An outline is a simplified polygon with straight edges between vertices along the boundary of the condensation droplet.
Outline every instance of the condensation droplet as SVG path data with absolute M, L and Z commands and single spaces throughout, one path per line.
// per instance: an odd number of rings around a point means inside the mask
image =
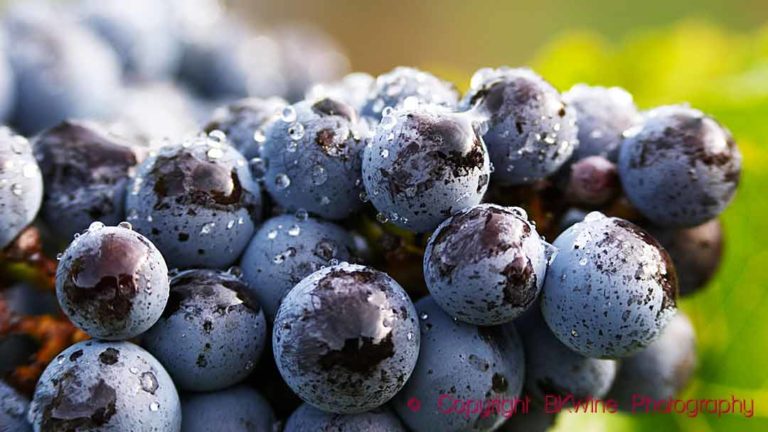
M 294 123 L 289 127 L 288 132 L 289 135 L 292 140 L 296 141 L 302 139 L 304 135 L 305 131 L 304 126 L 300 123 Z
M 295 214 L 295 216 L 298 220 L 303 221 L 307 220 L 309 215 L 308 214 L 307 210 L 303 209 L 298 209 Z
M 281 173 L 276 175 L 275 180 L 275 186 L 279 189 L 284 189 L 290 186 L 291 182 L 290 178 L 285 174 Z
M 214 148 L 210 148 L 207 152 L 207 155 L 209 159 L 219 159 L 223 157 L 224 153 L 222 149 L 217 147 L 212 147 Z
M 227 138 L 226 134 L 223 131 L 219 130 L 213 130 L 208 134 L 208 138 L 214 142 L 215 143 L 219 144 L 225 142 Z
M 312 170 L 311 175 L 312 183 L 319 186 L 323 184 L 327 181 L 328 177 L 327 173 L 324 167 L 320 165 L 315 165 Z
M 29 163 L 31 164 L 26 164 L 22 169 L 22 175 L 26 178 L 31 178 L 35 176 L 38 172 L 38 168 L 37 165 L 33 164 Z
M 282 110 L 281 114 L 281 118 L 284 122 L 288 123 L 292 123 L 296 121 L 297 115 L 295 108 L 291 106 L 287 106 Z
M 210 222 L 203 225 L 200 231 L 200 234 L 205 235 L 210 233 L 215 226 L 215 222 Z
M 397 121 L 397 120 L 393 115 L 389 114 L 388 115 L 384 115 L 381 120 L 380 125 L 384 130 L 390 130 L 396 125 Z M 390 109 L 392 108 L 388 107 L 385 110 Z
M 266 136 L 263 130 L 262 129 L 258 129 L 254 132 L 253 139 L 256 143 L 262 143 L 266 141 Z

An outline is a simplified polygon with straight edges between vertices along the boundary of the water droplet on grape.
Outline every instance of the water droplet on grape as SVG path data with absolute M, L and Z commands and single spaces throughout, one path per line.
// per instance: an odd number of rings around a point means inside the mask
M 279 189 L 284 189 L 290 186 L 291 182 L 290 178 L 285 174 L 283 173 L 279 173 L 275 178 L 275 186 Z
M 287 106 L 282 110 L 281 114 L 281 118 L 284 122 L 288 123 L 292 123 L 296 121 L 297 115 L 295 108 L 291 106 Z

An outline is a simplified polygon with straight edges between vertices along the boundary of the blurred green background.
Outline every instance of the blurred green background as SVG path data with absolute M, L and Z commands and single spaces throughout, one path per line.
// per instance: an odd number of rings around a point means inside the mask
M 236 0 L 229 3 L 263 25 L 282 20 L 314 23 L 338 39 L 349 55 L 353 69 L 378 74 L 401 64 L 425 68 L 465 88 L 474 69 L 485 66 L 530 65 L 563 91 L 578 82 L 622 86 L 632 92 L 641 108 L 683 101 L 712 114 L 732 130 L 744 154 L 744 174 L 736 200 L 723 217 L 727 237 L 724 261 L 716 279 L 706 291 L 682 302 L 682 309 L 692 317 L 699 335 L 699 368 L 683 398 L 729 399 L 733 396 L 755 400 L 754 418 L 732 415 L 719 418 L 704 413 L 693 419 L 684 416 L 566 415 L 559 417 L 557 431 L 669 430 L 716 431 L 768 430 L 768 228 L 768 2 L 764 0 L 610 1 L 606 0 L 434 1 L 285 0 L 278 2 Z

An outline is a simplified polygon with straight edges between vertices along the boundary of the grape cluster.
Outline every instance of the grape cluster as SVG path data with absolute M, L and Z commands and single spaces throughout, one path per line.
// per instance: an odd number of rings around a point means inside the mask
M 718 217 L 731 202 L 739 181 L 742 157 L 730 133 L 712 117 L 682 104 L 640 111 L 626 90 L 580 84 L 563 93 L 529 68 L 484 68 L 473 74 L 463 98 L 454 85 L 426 71 L 401 67 L 376 77 L 361 72 L 342 76 L 347 63 L 333 42 L 310 28 L 285 28 L 260 37 L 212 0 L 121 1 L 83 1 L 75 9 L 28 3 L 10 8 L 3 24 L 8 41 L 0 50 L 0 113 L 10 126 L 0 129 L 0 262 L 26 259 L 39 264 L 48 251 L 59 256 L 52 282 L 64 321 L 75 328 L 68 343 L 56 347 L 29 400 L 0 380 L 0 430 L 71 431 L 411 431 L 545 430 L 555 419 L 540 409 L 546 395 L 615 398 L 623 411 L 637 392 L 658 399 L 672 397 L 686 385 L 696 365 L 694 328 L 678 307 L 678 296 L 695 294 L 707 285 L 720 261 L 724 238 Z M 502 411 L 446 413 L 440 403 L 509 399 L 529 395 L 534 407 L 528 417 L 510 420 Z M 32 315 L 29 300 L 5 302 L 26 286 L 17 284 L 0 295 L 0 341 L 5 337 L 4 317 Z M 0 356 L 11 356 L 16 345 L 0 345 Z M 160 82 L 175 77 L 181 85 Z

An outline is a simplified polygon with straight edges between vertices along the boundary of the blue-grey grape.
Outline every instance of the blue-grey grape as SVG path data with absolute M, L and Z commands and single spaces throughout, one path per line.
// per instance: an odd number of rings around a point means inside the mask
M 330 99 L 322 99 L 317 101 L 304 101 L 284 108 L 279 120 L 271 123 L 266 129 L 261 154 L 265 166 L 264 187 L 279 205 L 291 211 L 304 210 L 328 219 L 343 219 L 362 207 L 361 155 L 364 144 L 361 127 L 353 108 L 343 103 Z
M 656 225 L 667 227 L 692 227 L 703 223 L 718 216 L 730 203 L 736 191 L 740 178 L 742 156 L 730 133 L 713 119 L 697 110 L 682 106 L 666 106 L 649 111 L 641 125 L 626 132 L 619 156 L 618 171 L 625 194 L 632 204 L 647 218 Z
M 114 112 L 115 104 L 121 94 L 120 67 L 115 54 L 101 39 L 63 14 L 40 7 L 40 2 L 25 2 L 11 8 L 6 15 L 5 26 L 9 41 L 8 53 L 16 81 L 16 101 L 12 118 L 13 126 L 23 133 L 31 135 L 69 118 L 84 118 L 103 119 Z
M 258 230 L 243 255 L 240 265 L 243 275 L 243 280 L 247 283 L 250 292 L 259 302 L 269 320 L 273 319 L 284 296 L 301 280 L 325 266 L 352 259 L 354 247 L 354 239 L 344 229 L 332 223 L 309 217 L 305 218 L 292 215 L 281 215 L 268 220 Z
M 30 144 L 24 137 L 16 134 L 6 127 L 0 127 L 0 249 L 5 248 L 33 221 L 41 206 L 43 195 L 43 179 L 38 165 L 33 156 Z
M 145 235 L 156 244 L 171 267 L 186 268 L 195 267 L 224 268 L 233 264 L 245 248 L 261 216 L 261 199 L 259 186 L 253 179 L 245 159 L 221 137 L 213 134 L 209 137 L 202 136 L 162 148 L 142 163 L 126 194 L 126 216 L 136 230 Z
M 392 279 L 384 273 L 359 265 L 343 263 L 316 271 L 296 285 L 283 299 L 274 323 L 273 340 L 273 351 L 278 368 L 286 383 L 305 401 L 325 411 L 348 414 L 363 412 L 382 405 L 394 396 L 406 383 L 416 363 L 419 351 L 419 337 L 416 312 L 405 291 Z
M 694 329 L 689 319 L 680 312 L 671 321 L 657 340 L 640 352 L 630 357 L 621 360 L 617 376 L 607 397 L 616 400 L 620 409 L 630 412 L 638 397 L 646 397 L 655 401 L 666 400 L 675 396 L 687 385 L 696 367 L 696 338 Z
M 577 84 L 562 95 L 563 102 L 572 107 L 575 113 L 578 130 L 578 138 L 579 144 L 573 153 L 572 160 L 577 161 L 589 156 L 602 156 L 612 162 L 616 162 L 622 138 L 622 133 L 636 124 L 640 118 L 637 108 L 634 103 L 632 95 L 620 87 L 611 87 L 591 86 L 584 84 Z
M 677 280 L 675 269 L 667 252 L 647 233 L 633 224 L 622 219 L 606 217 L 594 211 L 559 235 L 553 244 L 559 251 L 550 265 L 542 293 L 542 314 L 555 336 L 569 348 L 587 357 L 606 358 L 617 358 L 629 356 L 653 342 L 676 312 Z
M 38 381 L 28 415 L 36 432 L 47 431 L 127 431 L 140 429 L 149 432 L 179 432 L 181 425 L 181 407 L 177 391 L 171 378 L 160 363 L 145 350 L 129 342 L 106 342 L 93 340 L 77 343 L 66 349 L 49 364 Z
M 166 7 L 153 0 L 133 0 L 127 3 L 120 0 L 87 0 L 80 3 L 78 12 L 84 24 L 104 39 L 112 48 L 119 58 L 126 76 L 133 79 L 156 80 L 166 78 L 176 71 L 181 54 L 178 42 L 170 28 L 172 24 L 170 12 Z
M 255 390 L 244 385 L 240 385 L 216 392 L 196 393 L 190 393 L 182 396 L 182 408 L 183 418 L 181 432 L 208 432 L 214 430 L 224 432 L 237 432 L 241 431 L 256 432 L 275 432 L 277 425 L 275 416 L 268 402 Z
M 250 98 L 242 99 L 225 106 L 216 109 L 203 130 L 209 133 L 219 130 L 223 132 L 232 146 L 236 148 L 248 161 L 260 155 L 261 138 L 259 136 L 264 134 L 265 127 L 272 121 L 279 119 L 281 111 L 288 105 L 286 101 L 278 97 L 269 98 Z
M 307 404 L 303 404 L 293 412 L 287 421 L 283 432 L 315 432 L 319 431 L 348 432 L 405 432 L 406 430 L 396 415 L 388 409 L 378 408 L 358 414 L 335 414 L 322 411 Z
M 146 151 L 133 142 L 112 133 L 101 125 L 92 122 L 66 121 L 39 134 L 34 143 L 34 152 L 42 171 L 45 187 L 42 215 L 52 233 L 60 239 L 70 240 L 74 234 L 82 231 L 95 221 L 114 226 L 125 219 L 124 205 L 126 188 L 130 176 L 136 165 L 146 156 Z
M 444 220 L 456 212 L 480 203 L 487 189 L 491 171 L 488 153 L 482 140 L 475 130 L 472 117 L 463 113 L 452 113 L 439 109 L 429 109 L 423 107 L 415 110 L 387 110 L 370 145 L 366 147 L 363 155 L 362 174 L 367 196 L 384 218 L 397 225 L 416 232 L 427 232 L 433 230 Z
M 613 360 L 586 357 L 572 350 L 560 342 L 552 333 L 540 314 L 540 309 L 537 307 L 532 309 L 514 323 L 522 339 L 525 352 L 525 394 L 540 404 L 544 404 L 547 396 L 572 397 L 577 400 L 584 400 L 590 398 L 603 399 L 612 385 L 617 369 L 617 362 Z
M 29 401 L 6 383 L 0 380 L 0 432 L 28 432 L 33 429 L 26 419 L 26 415 L 29 405 Z
M 151 327 L 160 317 L 168 299 L 169 292 L 168 269 L 162 256 L 152 243 L 140 234 L 124 226 L 106 227 L 96 221 L 88 230 L 73 241 L 61 256 L 56 273 L 56 293 L 62 309 L 74 324 L 93 337 L 110 340 L 124 340 L 137 336 Z
M 477 325 L 496 325 L 512 321 L 532 305 L 537 298 L 544 283 L 550 248 L 540 237 L 522 209 L 501 207 L 493 204 L 481 204 L 458 213 L 441 224 L 431 237 L 425 251 L 424 262 L 425 281 L 433 299 L 450 315 L 462 321 Z
M 416 307 L 419 315 L 422 342 L 417 366 L 406 385 L 393 401 L 393 407 L 407 426 L 415 432 L 442 431 L 484 431 L 497 429 L 506 419 L 502 411 L 474 412 L 461 412 L 463 404 L 475 401 L 505 400 L 510 401 L 520 395 L 524 377 L 524 360 L 522 344 L 514 326 L 477 327 L 454 320 L 449 316 L 428 296 L 417 302 Z M 419 401 L 422 409 L 413 411 L 409 405 Z
M 471 88 L 462 102 L 462 109 L 471 109 L 486 119 L 487 130 L 483 136 L 494 167 L 493 179 L 500 184 L 509 185 L 529 184 L 553 174 L 569 159 L 578 145 L 576 115 L 573 109 L 564 103 L 558 91 L 538 75 L 529 69 L 481 69 L 472 77 Z
M 403 108 L 409 100 L 419 104 L 437 105 L 450 109 L 455 109 L 458 103 L 459 94 L 454 85 L 435 76 L 430 73 L 409 67 L 398 67 L 377 77 L 373 87 L 369 93 L 366 101 L 361 109 L 361 116 L 377 122 L 383 117 L 385 108 L 389 107 L 393 109 Z
M 211 270 L 190 270 L 179 273 L 171 279 L 169 300 L 161 318 L 143 337 L 143 345 L 164 364 L 177 385 L 184 390 L 197 391 L 209 391 L 223 389 L 241 381 L 252 372 L 266 344 L 266 321 L 258 303 L 250 297 L 243 282 L 230 273 Z

